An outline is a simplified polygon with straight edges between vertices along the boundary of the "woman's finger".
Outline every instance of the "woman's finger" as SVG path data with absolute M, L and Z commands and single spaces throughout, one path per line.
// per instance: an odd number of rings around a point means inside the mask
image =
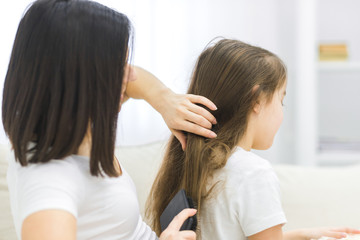
M 212 128 L 212 123 L 207 120 L 207 119 L 202 116 L 192 112 L 193 111 L 188 111 L 186 114 L 185 119 L 198 125 L 205 128 L 210 129 Z
M 208 111 L 204 108 L 199 106 L 192 103 L 188 106 L 188 110 L 205 118 L 210 122 L 213 124 L 215 124 L 217 123 L 215 117 Z
M 183 121 L 181 124 L 181 129 L 185 130 L 184 131 L 193 133 L 204 137 L 211 138 L 215 138 L 217 135 L 212 131 L 206 128 L 200 126 L 191 122 L 187 121 Z
M 170 230 L 179 231 L 181 227 L 185 221 L 187 219 L 192 216 L 196 214 L 197 210 L 195 209 L 184 209 L 176 216 L 175 217 L 170 223 L 167 229 L 165 230 Z
M 182 147 L 182 150 L 185 151 L 186 147 L 186 138 L 185 134 L 178 130 L 172 129 L 171 130 L 171 131 L 174 135 L 179 141 Z
M 181 231 L 180 234 L 183 239 L 194 240 L 196 239 L 196 233 L 194 231 L 188 230 L 183 230 L 185 231 Z
M 205 97 L 197 95 L 189 94 L 187 94 L 188 99 L 192 102 L 194 103 L 198 103 L 203 105 L 207 107 L 212 110 L 217 110 L 217 108 L 215 104 L 211 101 Z

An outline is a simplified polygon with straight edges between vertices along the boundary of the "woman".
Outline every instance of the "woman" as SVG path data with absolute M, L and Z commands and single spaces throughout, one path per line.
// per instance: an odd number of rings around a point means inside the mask
M 190 95 L 179 96 L 174 94 L 149 73 L 139 68 L 135 70 L 128 65 L 131 39 L 131 24 L 126 16 L 97 3 L 83 0 L 38 0 L 32 4 L 23 17 L 18 28 L 4 85 L 2 110 L 4 128 L 11 142 L 14 153 L 10 158 L 7 178 L 9 187 L 11 206 L 18 238 L 25 239 L 157 239 L 156 235 L 141 219 L 133 182 L 114 155 L 117 119 L 121 104 L 127 97 L 144 98 L 162 114 L 169 127 L 184 145 L 185 140 L 180 130 L 190 131 L 210 137 L 215 135 L 208 129 L 215 121 L 213 116 L 207 111 L 194 104 L 200 103 L 214 110 L 214 104 L 202 97 Z M 179 232 L 180 227 L 186 218 L 195 214 L 195 210 L 188 209 L 183 211 L 161 235 L 159 239 L 195 239 L 195 233 L 188 231 Z M 127 81 L 136 80 L 129 83 L 126 91 Z

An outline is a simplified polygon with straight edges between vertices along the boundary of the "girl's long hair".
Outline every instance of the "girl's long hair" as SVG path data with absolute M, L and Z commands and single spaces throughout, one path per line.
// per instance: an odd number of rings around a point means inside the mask
M 235 40 L 224 39 L 207 48 L 199 57 L 192 78 L 188 93 L 205 96 L 216 104 L 218 109 L 212 113 L 218 119 L 212 130 L 216 132 L 217 138 L 209 139 L 186 132 L 187 140 L 186 151 L 182 150 L 180 143 L 173 135 L 169 141 L 168 148 L 159 171 L 152 187 L 147 203 L 146 215 L 156 233 L 160 235 L 160 216 L 169 202 L 182 187 L 193 200 L 198 211 L 198 222 L 201 218 L 202 203 L 210 194 L 215 185 L 208 186 L 208 182 L 216 170 L 224 167 L 234 148 L 239 142 L 247 127 L 247 121 L 249 113 L 261 94 L 269 99 L 273 96 L 274 92 L 286 83 L 286 68 L 282 61 L 274 54 L 264 49 Z

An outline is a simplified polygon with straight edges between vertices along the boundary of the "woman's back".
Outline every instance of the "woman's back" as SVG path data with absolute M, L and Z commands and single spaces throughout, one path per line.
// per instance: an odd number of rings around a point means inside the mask
M 11 206 L 17 233 L 20 240 L 21 225 L 24 219 L 28 216 L 40 210 L 53 209 L 60 209 L 71 213 L 77 220 L 77 239 L 156 239 L 156 235 L 142 220 L 139 210 L 135 186 L 127 172 L 122 168 L 122 176 L 115 178 L 111 178 L 107 176 L 101 177 L 95 177 L 90 174 L 89 163 L 89 158 L 84 156 L 72 155 L 61 160 L 52 160 L 45 164 L 33 164 L 23 167 L 14 160 L 13 154 L 11 154 L 7 176 L 9 187 Z

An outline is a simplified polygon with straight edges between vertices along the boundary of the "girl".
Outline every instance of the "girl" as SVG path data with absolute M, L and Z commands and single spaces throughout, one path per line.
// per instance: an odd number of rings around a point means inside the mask
M 200 103 L 212 109 L 216 108 L 213 103 L 203 97 L 191 95 L 176 95 L 145 70 L 138 68 L 137 73 L 127 64 L 129 57 L 129 41 L 131 44 L 131 24 L 126 16 L 97 3 L 83 0 L 37 0 L 27 11 L 19 24 L 4 85 L 2 112 L 2 118 L 5 130 L 11 142 L 14 154 L 10 157 L 7 177 L 12 211 L 16 230 L 19 239 L 55 240 L 86 239 L 157 239 L 156 235 L 141 219 L 133 182 L 114 155 L 115 136 L 118 112 L 122 103 L 128 96 L 145 99 L 161 113 L 168 125 L 184 145 L 184 138 L 181 134 L 181 130 L 191 131 L 208 137 L 215 136 L 209 129 L 215 120 L 211 113 L 195 104 Z M 195 233 L 188 231 L 178 232 L 185 218 L 195 214 L 195 210 L 187 209 L 180 213 L 167 229 L 160 235 L 160 239 L 195 239 Z M 127 82 L 131 80 L 125 93 Z
M 188 132 L 186 149 L 184 153 L 179 143 L 174 137 L 170 140 L 166 155 L 154 183 L 147 203 L 148 207 L 147 216 L 152 222 L 153 227 L 159 234 L 160 230 L 159 217 L 171 198 L 183 187 L 189 196 L 193 199 L 198 210 L 198 237 L 204 239 L 247 239 L 254 240 L 307 239 L 318 238 L 324 235 L 337 238 L 343 237 L 345 232 L 360 232 L 352 229 L 310 229 L 282 233 L 282 226 L 287 222 L 281 206 L 278 179 L 268 161 L 252 153 L 251 149 L 265 150 L 271 146 L 275 135 L 281 124 L 283 117 L 282 103 L 286 93 L 286 68 L 282 61 L 275 55 L 267 50 L 249 45 L 239 41 L 224 39 L 209 47 L 199 56 L 189 89 L 189 93 L 200 94 L 209 98 L 217 105 L 218 109 L 214 114 L 218 123 L 212 127 L 218 137 L 211 140 Z

